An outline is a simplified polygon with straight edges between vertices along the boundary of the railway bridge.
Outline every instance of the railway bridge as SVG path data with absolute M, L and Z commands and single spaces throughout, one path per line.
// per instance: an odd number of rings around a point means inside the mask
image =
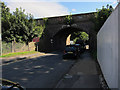
M 65 48 L 66 44 L 66 40 L 68 36 L 74 32 L 79 32 L 77 31 L 86 32 L 89 36 L 89 41 L 90 49 L 95 49 L 96 47 L 96 33 L 94 31 L 94 24 L 91 20 L 94 15 L 95 12 L 90 13 L 80 14 L 71 15 L 72 21 L 70 22 L 73 22 L 69 24 L 66 22 L 66 18 L 67 16 L 52 17 L 48 18 L 47 23 L 45 27 L 44 32 L 40 40 L 39 45 L 39 51 L 48 52 L 59 50 L 63 50 Z M 45 23 L 43 19 L 36 19 L 38 23 L 39 24 L 43 24 L 41 25 L 45 24 Z

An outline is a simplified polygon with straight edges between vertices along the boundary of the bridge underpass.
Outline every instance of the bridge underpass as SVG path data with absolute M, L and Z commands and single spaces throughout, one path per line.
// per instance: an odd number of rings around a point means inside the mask
M 94 30 L 94 24 L 91 20 L 91 17 L 95 16 L 94 15 L 94 13 L 85 13 L 87 14 L 82 14 L 72 15 L 72 20 L 75 22 L 70 25 L 67 25 L 65 22 L 65 20 L 66 16 L 55 17 L 49 18 L 48 19 L 46 26 L 46 27 L 42 36 L 39 43 L 39 51 L 46 52 L 50 52 L 58 50 L 63 50 L 65 48 L 67 36 L 69 36 L 71 33 L 80 31 L 85 32 L 89 35 L 89 40 L 90 50 L 96 49 L 96 34 Z M 38 23 L 44 24 L 44 21 L 41 19 L 37 19 Z
M 76 32 L 80 32 L 84 31 L 78 28 L 70 27 L 66 27 L 68 28 L 65 28 L 61 30 L 57 33 L 54 35 L 52 39 L 53 39 L 53 47 L 52 45 L 53 50 L 62 50 L 63 51 L 65 49 L 67 37 L 73 33 Z M 88 35 L 89 35 L 89 34 L 87 31 Z M 70 40 L 70 39 L 71 38 L 67 39 Z

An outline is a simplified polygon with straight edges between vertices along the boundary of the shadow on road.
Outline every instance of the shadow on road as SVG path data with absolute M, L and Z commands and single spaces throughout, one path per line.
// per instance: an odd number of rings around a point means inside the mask
M 15 62 L 7 65 L 3 65 L 2 68 L 2 77 L 9 80 L 16 82 L 18 82 L 23 86 L 27 88 L 51 88 L 55 86 L 56 84 L 60 79 L 69 69 L 72 65 L 73 65 L 74 61 L 68 60 L 63 60 L 62 57 L 62 53 L 60 52 L 56 53 L 51 53 L 47 55 L 38 57 L 36 58 L 29 59 Z

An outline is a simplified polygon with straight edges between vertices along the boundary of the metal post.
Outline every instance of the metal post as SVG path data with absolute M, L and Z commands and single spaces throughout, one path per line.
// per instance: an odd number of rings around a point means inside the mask
M 51 51 L 53 51 L 53 38 L 50 39 L 51 47 Z
M 38 41 L 37 43 L 37 53 L 38 51 Z
M 13 40 L 11 43 L 11 52 L 13 52 Z
M 1 49 L 0 53 L 1 51 L 0 55 L 2 56 L 2 40 L 1 36 L 2 38 L 1 31 L 1 4 L 0 6 L 0 51 Z

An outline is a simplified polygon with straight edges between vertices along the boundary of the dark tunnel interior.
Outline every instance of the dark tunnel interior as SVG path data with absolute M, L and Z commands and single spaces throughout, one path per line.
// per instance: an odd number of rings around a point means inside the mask
M 66 44 L 66 40 L 69 35 L 75 32 L 80 32 L 78 31 L 84 32 L 84 31 L 78 28 L 69 27 L 67 28 L 62 29 L 57 33 L 55 34 L 53 38 L 53 43 L 54 41 L 53 46 L 54 50 L 61 50 L 61 51 L 65 49 Z M 87 32 L 86 31 L 86 33 L 87 33 Z

